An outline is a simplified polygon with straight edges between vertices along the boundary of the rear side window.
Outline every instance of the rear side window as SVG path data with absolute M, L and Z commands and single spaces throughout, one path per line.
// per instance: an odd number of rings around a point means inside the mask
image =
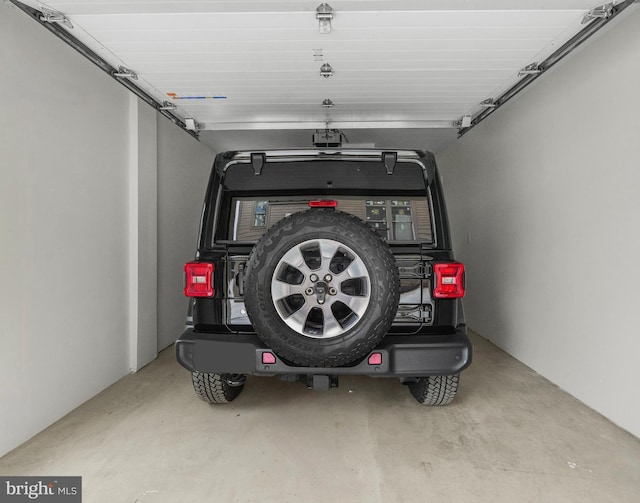
M 379 196 L 373 197 L 334 197 L 323 195 L 316 197 L 305 196 L 300 198 L 284 197 L 259 198 L 241 197 L 233 197 L 227 240 L 236 242 L 253 242 L 259 240 L 269 227 L 291 214 L 309 209 L 309 201 L 319 199 L 336 200 L 338 210 L 354 215 L 367 223 L 382 237 L 391 242 L 418 242 L 433 244 L 433 236 L 430 207 L 426 197 L 419 198 Z

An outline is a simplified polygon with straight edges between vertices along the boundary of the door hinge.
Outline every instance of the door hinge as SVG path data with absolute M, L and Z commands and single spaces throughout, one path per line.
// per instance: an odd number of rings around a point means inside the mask
M 398 264 L 398 271 L 401 278 L 420 278 L 424 279 L 429 277 L 431 273 L 431 268 L 429 264 L 422 262 L 412 264 L 408 265 L 402 264 Z
M 522 77 L 528 75 L 535 75 L 539 74 L 543 71 L 542 70 L 538 64 L 537 62 L 534 62 L 530 64 L 521 69 L 518 73 L 518 77 Z
M 584 16 L 582 20 L 582 24 L 586 24 L 591 21 L 597 19 L 606 19 L 612 16 L 615 5 L 613 1 L 596 7 L 588 11 Z
M 40 17 L 41 21 L 49 23 L 59 23 L 65 26 L 70 29 L 73 29 L 73 25 L 69 19 L 65 15 L 60 12 L 45 6 L 40 6 L 40 10 L 42 14 Z
M 400 305 L 397 314 L 397 318 L 403 319 L 409 319 L 421 322 L 430 322 L 432 318 L 432 306 L 428 304 L 418 306 L 413 309 L 409 308 L 409 309 Z
M 487 98 L 480 103 L 480 106 L 483 108 L 487 108 L 492 109 L 497 107 L 497 105 L 494 100 L 495 99 L 489 98 Z
M 316 17 L 319 23 L 319 32 L 322 34 L 329 34 L 331 31 L 331 22 L 333 15 L 334 9 L 330 5 L 326 3 L 322 3 L 317 7 L 316 12 Z
M 132 79 L 133 80 L 137 80 L 138 78 L 137 74 L 131 70 L 123 66 L 119 66 L 118 70 L 112 73 L 113 77 L 124 78 Z
M 419 311 L 419 316 L 422 321 L 431 321 L 432 317 L 432 306 L 430 305 L 422 305 Z
M 158 107 L 158 110 L 172 111 L 176 111 L 177 110 L 177 106 L 174 104 L 168 101 L 164 101 L 162 105 Z

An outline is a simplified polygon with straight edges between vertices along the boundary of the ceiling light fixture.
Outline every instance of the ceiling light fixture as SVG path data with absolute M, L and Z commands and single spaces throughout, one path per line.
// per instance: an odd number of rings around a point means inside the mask
M 331 108 L 335 105 L 334 104 L 331 99 L 328 99 L 328 98 L 324 100 L 323 101 L 321 106 L 324 108 Z

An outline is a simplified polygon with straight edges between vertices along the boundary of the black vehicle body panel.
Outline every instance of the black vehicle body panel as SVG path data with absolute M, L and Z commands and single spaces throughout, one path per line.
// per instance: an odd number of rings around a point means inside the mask
M 412 377 L 457 374 L 471 363 L 471 346 L 464 326 L 459 326 L 453 334 L 441 335 L 391 335 L 386 337 L 367 357 L 353 365 L 340 367 L 305 367 L 293 365 L 277 357 L 275 363 L 263 363 L 262 354 L 271 350 L 254 334 L 216 334 L 198 333 L 191 329 L 186 330 L 177 343 L 176 350 L 178 361 L 182 366 L 191 371 L 214 373 L 236 373 L 260 375 L 295 374 L 346 375 L 365 375 L 373 377 Z M 374 365 L 368 363 L 368 357 L 374 353 L 381 353 L 381 363 Z
M 191 371 L 199 372 L 268 375 L 287 374 L 326 375 L 355 374 L 377 377 L 413 377 L 457 374 L 472 362 L 472 345 L 467 335 L 461 301 L 457 299 L 433 299 L 433 317 L 429 322 L 407 326 L 395 323 L 374 351 L 382 354 L 382 365 L 368 365 L 367 358 L 348 366 L 326 368 L 297 366 L 284 361 L 276 355 L 276 364 L 262 364 L 261 354 L 269 349 L 254 332 L 251 326 L 230 326 L 225 313 L 229 284 L 226 271 L 231 257 L 248 256 L 255 243 L 230 242 L 222 239 L 219 230 L 228 225 L 231 213 L 230 192 L 235 196 L 253 195 L 278 196 L 295 189 L 297 194 L 321 195 L 388 194 L 391 189 L 397 195 L 430 197 L 434 243 L 389 243 L 396 258 L 408 254 L 419 256 L 426 265 L 425 281 L 430 281 L 429 264 L 454 260 L 445 205 L 433 154 L 421 151 L 398 151 L 398 162 L 418 165 L 421 169 L 422 187 L 416 186 L 415 175 L 407 179 L 408 185 L 403 183 L 404 170 L 400 168 L 390 175 L 385 174 L 381 151 L 332 150 L 322 151 L 267 151 L 263 175 L 254 175 L 250 152 L 226 152 L 216 156 L 204 202 L 196 261 L 214 263 L 214 297 L 190 299 L 193 325 L 186 328 L 176 343 L 176 354 L 181 365 Z M 292 170 L 288 166 L 282 180 L 268 178 L 271 162 L 285 167 L 287 162 L 296 163 L 359 162 L 361 156 L 367 167 L 376 162 L 381 174 L 375 174 L 366 188 L 356 188 L 360 174 L 352 171 L 352 176 L 317 187 L 324 178 L 317 176 L 302 187 L 288 182 Z M 244 170 L 244 176 L 224 179 L 228 168 Z M 232 190 L 224 184 L 228 182 L 233 185 Z

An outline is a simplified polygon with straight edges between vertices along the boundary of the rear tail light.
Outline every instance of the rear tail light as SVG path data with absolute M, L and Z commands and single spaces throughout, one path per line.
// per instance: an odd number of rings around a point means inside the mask
M 212 263 L 196 262 L 190 262 L 185 264 L 184 268 L 185 274 L 185 281 L 184 294 L 188 297 L 213 297 L 215 292 L 213 286 L 213 276 L 214 266 Z
M 465 293 L 464 278 L 465 269 L 462 263 L 453 262 L 451 263 L 438 263 L 433 265 L 434 277 L 434 298 L 452 299 L 463 297 Z
M 317 207 L 329 207 L 333 208 L 337 207 L 337 201 L 335 200 L 311 200 L 313 201 L 309 201 L 308 205 L 312 208 Z

